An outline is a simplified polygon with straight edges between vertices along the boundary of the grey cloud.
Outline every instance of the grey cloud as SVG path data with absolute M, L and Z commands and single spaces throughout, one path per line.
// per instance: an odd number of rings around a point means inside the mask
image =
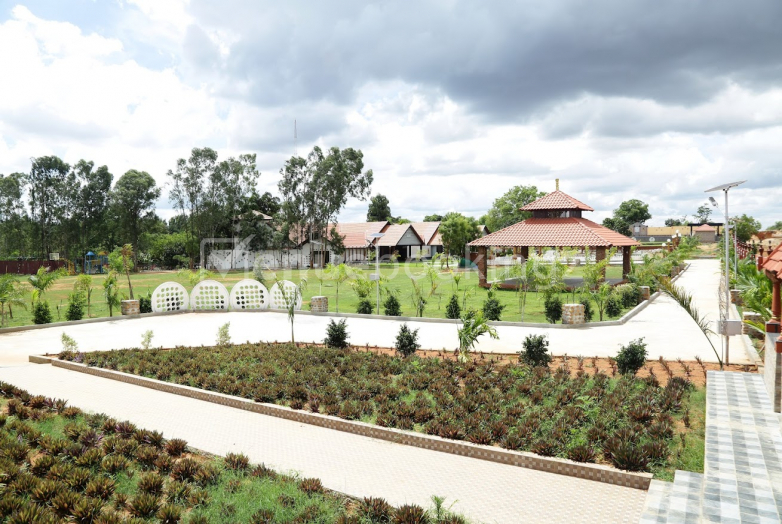
M 218 4 L 197 0 L 190 6 L 199 24 L 232 32 L 237 37 L 224 68 L 230 79 L 223 88 L 230 92 L 232 82 L 239 78 L 254 104 L 273 105 L 306 99 L 349 104 L 359 87 L 370 80 L 402 80 L 441 88 L 447 94 L 492 121 L 518 121 L 585 93 L 651 99 L 662 103 L 692 105 L 708 100 L 731 80 L 759 90 L 778 83 L 782 76 L 782 59 L 778 51 L 782 42 L 782 3 L 760 0 L 740 2 L 705 0 L 684 3 L 676 0 L 637 3 L 620 0 L 547 2 L 476 2 L 420 3 L 382 2 L 369 5 L 362 2 L 290 2 L 285 4 L 234 0 Z

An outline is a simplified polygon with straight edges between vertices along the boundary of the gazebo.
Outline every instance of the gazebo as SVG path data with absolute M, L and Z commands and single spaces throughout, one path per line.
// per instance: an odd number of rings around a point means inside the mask
M 597 262 L 605 258 L 607 249 L 614 247 L 621 248 L 623 259 L 623 279 L 630 273 L 631 247 L 641 245 L 636 241 L 623 235 L 582 217 L 583 211 L 595 211 L 591 207 L 559 190 L 559 185 L 557 180 L 557 190 L 521 208 L 521 210 L 532 212 L 532 217 L 473 241 L 469 245 L 478 249 L 479 286 L 489 287 L 486 279 L 487 247 L 512 247 L 526 260 L 529 255 L 529 249 L 546 247 L 561 248 L 577 248 L 586 247 L 594 249 Z

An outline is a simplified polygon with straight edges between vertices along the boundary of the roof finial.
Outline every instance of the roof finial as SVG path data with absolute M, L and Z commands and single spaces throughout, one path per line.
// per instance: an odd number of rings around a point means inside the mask
M 558 178 L 554 180 L 556 180 L 556 190 L 559 191 L 559 180 Z

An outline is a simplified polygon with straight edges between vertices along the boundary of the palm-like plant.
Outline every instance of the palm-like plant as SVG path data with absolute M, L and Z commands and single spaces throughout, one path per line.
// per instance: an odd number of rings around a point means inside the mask
M 36 274 L 28 277 L 28 283 L 33 287 L 32 296 L 32 302 L 34 303 L 43 298 L 46 291 L 50 289 L 56 280 L 63 276 L 64 272 L 61 268 L 53 271 L 50 271 L 46 266 L 42 266 L 37 270 Z
M 335 304 L 336 312 L 339 312 L 338 300 L 339 298 L 339 289 L 341 284 L 350 279 L 353 275 L 352 271 L 344 262 L 339 264 L 328 264 L 326 268 L 325 272 L 329 279 L 335 283 Z
M 77 278 L 74 284 L 74 291 L 78 293 L 82 293 L 86 300 L 87 311 L 88 317 L 90 316 L 91 298 L 91 294 L 93 290 L 92 283 L 92 277 L 87 274 L 80 274 Z
M 6 325 L 6 305 L 11 319 L 12 317 L 12 306 L 26 307 L 23 296 L 23 291 L 19 288 L 17 279 L 14 275 L 8 274 L 0 275 L 0 326 Z
M 698 326 L 711 346 L 722 370 L 723 363 L 719 353 L 713 343 L 709 335 L 714 333 L 705 317 L 701 316 L 699 312 L 693 303 L 693 297 L 682 288 L 677 286 L 667 277 L 658 277 L 657 282 L 660 290 L 679 304 L 688 314 Z
M 294 327 L 294 323 L 297 303 L 302 299 L 304 290 L 306 289 L 307 283 L 307 279 L 302 279 L 298 285 L 291 288 L 285 286 L 285 281 L 278 280 L 276 282 L 282 296 L 289 322 L 291 326 L 291 343 L 295 345 Z
M 113 316 L 113 310 L 120 306 L 120 301 L 119 288 L 117 274 L 115 271 L 110 271 L 103 283 L 104 293 L 104 297 L 109 308 L 110 317 Z
M 470 311 L 461 318 L 462 324 L 457 330 L 459 343 L 458 356 L 459 360 L 463 362 L 467 360 L 469 353 L 474 347 L 478 340 L 482 335 L 487 334 L 493 339 L 500 339 L 495 328 L 487 323 L 481 312 L 474 312 Z
M 517 286 L 516 290 L 519 307 L 520 318 L 523 322 L 528 292 L 532 289 L 546 282 L 548 276 L 541 262 L 541 259 L 535 255 L 530 255 L 524 263 L 514 264 L 505 272 L 502 278 L 504 280 L 512 279 L 517 281 Z

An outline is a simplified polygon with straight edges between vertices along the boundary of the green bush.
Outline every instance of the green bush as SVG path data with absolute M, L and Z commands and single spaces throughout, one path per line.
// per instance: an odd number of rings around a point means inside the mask
M 418 340 L 418 329 L 410 330 L 407 324 L 403 324 L 400 329 L 396 338 L 395 348 L 397 352 L 406 357 L 415 353 L 420 347 Z
M 633 308 L 640 302 L 641 294 L 639 286 L 633 283 L 628 283 L 617 287 L 616 290 L 620 295 L 622 306 L 626 308 Z
M 450 299 L 447 305 L 446 310 L 446 319 L 457 319 L 461 318 L 461 308 L 457 295 L 453 294 Z
M 326 346 L 335 348 L 344 349 L 348 347 L 348 333 L 345 319 L 341 319 L 338 323 L 331 319 L 327 327 L 326 337 L 324 341 Z
M 551 323 L 555 323 L 561 320 L 563 306 L 561 298 L 557 295 L 549 292 L 545 297 L 544 302 L 544 310 L 546 319 Z
M 605 311 L 608 317 L 614 318 L 622 314 L 622 305 L 621 298 L 618 293 L 612 292 L 608 298 L 606 302 Z
M 531 366 L 543 366 L 548 364 L 552 359 L 548 352 L 549 341 L 545 335 L 528 335 L 523 342 L 523 349 L 519 354 L 519 360 L 524 363 Z
M 584 306 L 584 316 L 585 322 L 591 322 L 594 316 L 594 312 L 591 299 L 585 297 L 581 299 L 580 303 Z
M 71 321 L 77 321 L 82 319 L 84 315 L 85 298 L 83 294 L 79 293 L 73 293 L 69 295 L 68 306 L 66 312 L 66 320 Z
M 362 299 L 357 306 L 357 313 L 361 314 L 365 314 L 367 315 L 372 314 L 373 310 L 373 306 L 372 302 L 367 299 Z
M 622 346 L 615 360 L 619 371 L 623 374 L 628 374 L 635 375 L 640 368 L 644 365 L 647 357 L 646 343 L 643 341 L 643 337 L 630 342 L 629 344 Z
M 151 294 L 146 295 L 148 296 L 143 296 L 139 297 L 140 313 L 152 313 Z
M 33 308 L 33 320 L 34 324 L 47 324 L 52 322 L 52 316 L 49 305 L 47 301 L 37 301 Z
M 401 306 L 397 298 L 393 295 L 389 295 L 387 299 L 384 302 L 384 314 L 387 316 L 401 316 Z
M 501 320 L 501 315 L 503 310 L 506 306 L 500 304 L 499 300 L 491 296 L 487 298 L 482 307 L 483 314 L 484 318 L 488 321 L 497 321 Z

